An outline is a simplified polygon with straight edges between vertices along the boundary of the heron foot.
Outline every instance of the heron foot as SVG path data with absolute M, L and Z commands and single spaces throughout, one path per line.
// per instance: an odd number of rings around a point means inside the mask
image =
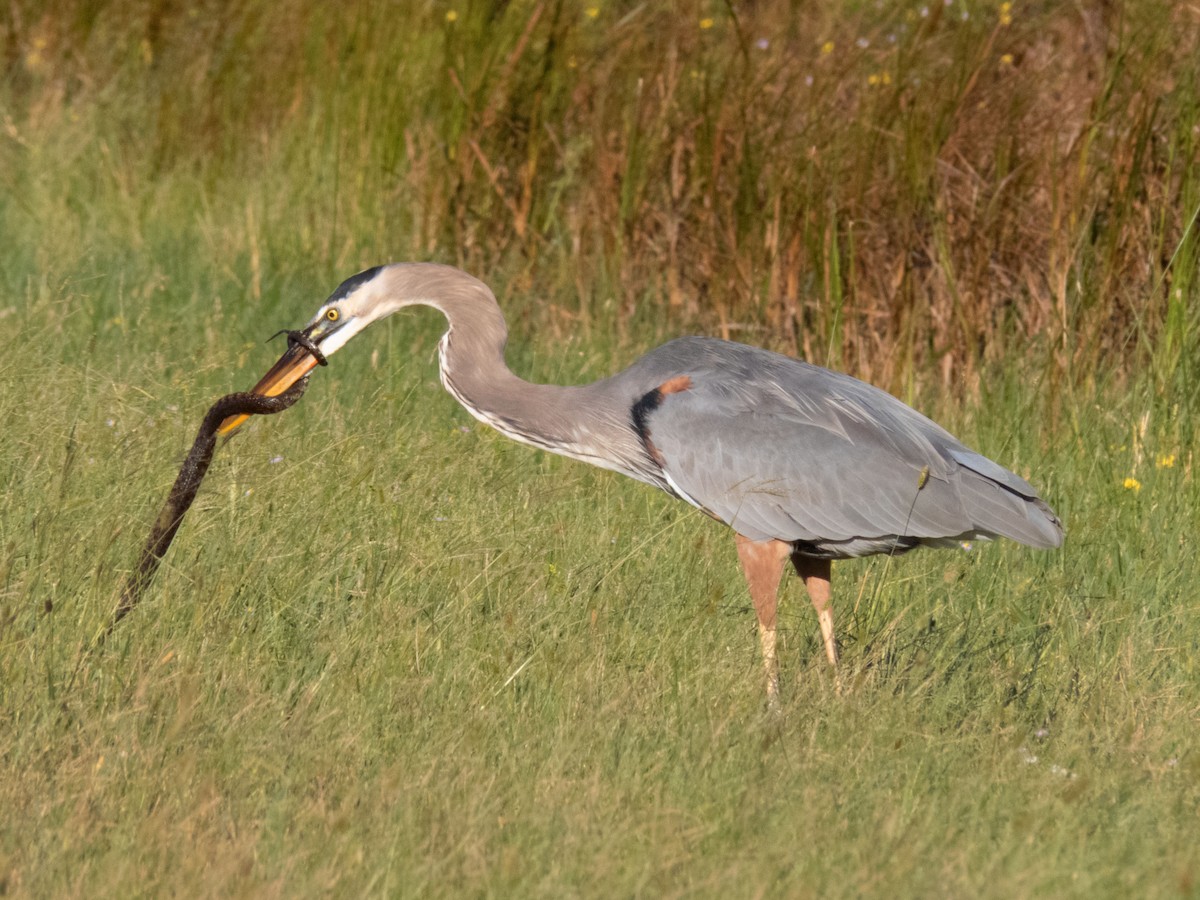
M 772 691 L 768 689 L 767 700 L 767 715 L 773 719 L 782 719 L 783 715 L 783 710 L 779 695 L 778 690 Z

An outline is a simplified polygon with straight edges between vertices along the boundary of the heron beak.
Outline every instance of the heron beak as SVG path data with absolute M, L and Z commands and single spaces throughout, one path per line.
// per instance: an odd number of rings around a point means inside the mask
M 288 349 L 251 390 L 251 393 L 267 397 L 273 397 L 282 394 L 319 364 L 324 364 L 324 359 L 313 354 L 301 343 L 290 341 Z M 231 433 L 250 417 L 241 413 L 225 419 L 218 428 L 217 434 L 223 436 Z M 318 340 L 326 335 L 313 335 L 316 326 L 310 326 L 301 332 L 305 336 Z

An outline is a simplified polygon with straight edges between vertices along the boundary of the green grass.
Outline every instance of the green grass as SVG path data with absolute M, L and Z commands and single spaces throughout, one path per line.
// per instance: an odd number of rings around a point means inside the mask
M 430 351 L 439 322 L 430 314 L 397 320 L 338 357 L 288 415 L 257 421 L 219 454 L 203 491 L 147 598 L 104 647 L 79 657 L 105 619 L 208 399 L 245 381 L 206 365 L 195 381 L 124 349 L 116 331 L 96 344 L 122 378 L 77 364 L 48 337 L 15 347 L 6 362 L 19 390 L 5 392 L 2 605 L 0 859 L 6 890 L 24 895 L 207 894 L 730 894 L 1186 895 L 1196 891 L 1195 819 L 1199 797 L 1196 565 L 1189 538 L 1199 504 L 1187 449 L 1148 434 L 1136 492 L 1121 486 L 1133 466 L 1129 427 L 1141 408 L 1138 397 L 1087 413 L 1087 443 L 1049 441 L 1034 417 L 1012 432 L 993 423 L 1021 418 L 1020 393 L 950 416 L 970 440 L 1034 475 L 1069 523 L 1067 548 L 1048 555 L 1003 544 L 842 565 L 836 571 L 847 694 L 837 697 L 802 590 L 790 580 L 783 620 L 784 717 L 765 716 L 754 626 L 728 533 L 698 514 L 638 484 L 512 444 L 476 424 L 437 387 Z M 148 317 L 138 340 L 181 343 L 180 356 L 234 363 L 218 335 L 194 339 Z M 569 343 L 539 366 L 517 347 L 516 364 L 558 376 L 580 358 Z M 274 353 L 256 347 L 246 366 L 261 369 Z M 1171 451 L 1175 466 L 1157 469 L 1154 457 Z
M 766 10 L 736 22 L 723 5 L 650 15 L 651 5 L 462 4 L 455 24 L 432 4 L 415 21 L 297 0 L 284 15 L 260 6 L 13 4 L 1 26 L 0 243 L 0 484 L 0 896 L 1196 896 L 1200 891 L 1200 666 L 1195 454 L 1196 244 L 1195 34 L 1147 0 L 1124 18 L 1072 6 L 1106 42 L 1083 97 L 1059 90 L 1084 53 L 1067 39 L 1076 13 L 1016 7 L 1009 27 L 990 6 L 933 4 L 933 23 L 913 9 L 840 6 L 812 16 Z M 782 717 L 766 715 L 754 620 L 728 532 L 694 511 L 630 480 L 510 443 L 469 418 L 436 383 L 437 315 L 425 310 L 379 325 L 317 373 L 304 400 L 284 415 L 254 421 L 223 448 L 147 597 L 104 646 L 92 649 L 208 403 L 255 380 L 280 351 L 261 339 L 305 319 L 341 278 L 363 266 L 401 257 L 461 262 L 493 284 L 514 326 L 510 363 L 524 376 L 564 383 L 602 377 L 669 335 L 694 329 L 801 352 L 877 379 L 1040 487 L 1069 528 L 1063 551 L 1043 554 L 1004 543 L 836 565 L 835 598 L 846 691 L 837 695 L 803 589 L 789 578 L 781 617 Z

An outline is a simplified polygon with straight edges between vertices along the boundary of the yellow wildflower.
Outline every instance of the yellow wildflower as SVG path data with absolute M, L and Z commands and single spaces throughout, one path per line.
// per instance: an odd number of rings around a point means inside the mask
M 445 15 L 445 19 L 447 23 L 453 23 L 457 21 L 458 17 L 457 11 L 453 10 L 449 10 Z
M 48 46 L 48 40 L 44 37 L 39 36 L 33 39 L 31 49 L 27 52 L 24 60 L 27 69 L 32 73 L 36 74 L 42 71 L 46 66 L 46 58 L 44 52 Z
M 1001 26 L 1009 26 L 1012 22 L 1012 2 L 1004 2 L 1000 4 L 999 11 L 999 22 Z
M 1009 53 L 1004 53 L 1000 58 L 1000 63 L 1002 67 L 1012 66 L 1014 59 L 1013 54 Z
M 1174 468 L 1176 461 L 1176 454 L 1172 453 L 1173 454 L 1159 454 L 1156 459 L 1156 467 L 1161 469 L 1164 468 Z
M 828 55 L 832 53 L 835 49 L 835 45 L 833 41 L 826 41 L 821 47 L 820 51 L 822 55 Z
M 1142 485 L 1135 477 L 1127 477 L 1124 481 L 1123 485 L 1125 489 L 1134 491 L 1135 493 L 1141 490 Z
M 593 6 L 588 8 L 584 11 L 588 18 L 595 19 L 599 16 L 600 11 L 598 7 Z
M 699 25 L 700 29 L 705 30 L 711 29 L 714 25 L 714 19 L 709 17 L 705 17 L 699 21 Z

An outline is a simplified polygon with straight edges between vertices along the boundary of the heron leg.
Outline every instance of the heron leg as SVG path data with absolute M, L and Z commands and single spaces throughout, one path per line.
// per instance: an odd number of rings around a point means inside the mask
M 831 598 L 831 561 L 827 559 L 818 559 L 792 554 L 792 562 L 797 572 L 803 580 L 813 606 L 816 612 L 822 635 L 826 656 L 836 672 L 838 655 Z
M 753 541 L 739 534 L 736 538 L 738 553 L 757 616 L 764 668 L 766 673 L 768 703 L 773 709 L 778 707 L 779 680 L 776 653 L 776 622 L 778 589 L 784 566 L 792 550 L 790 543 L 777 540 Z

